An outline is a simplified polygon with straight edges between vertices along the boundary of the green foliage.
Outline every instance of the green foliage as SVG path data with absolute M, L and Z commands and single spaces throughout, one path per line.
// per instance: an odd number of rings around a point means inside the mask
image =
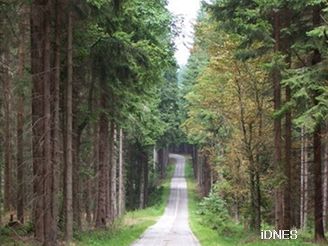
M 174 71 L 175 65 L 173 58 L 173 46 L 171 42 L 171 35 L 172 17 L 166 7 L 166 1 L 149 1 L 145 2 L 138 0 L 121 1 L 115 0 L 90 0 L 78 7 L 86 16 L 78 24 L 74 36 L 76 50 L 75 63 L 80 65 L 92 64 L 91 73 L 93 82 L 95 86 L 95 95 L 99 95 L 99 83 L 104 83 L 108 89 L 110 101 L 110 110 L 107 115 L 145 146 L 154 144 L 164 133 L 166 126 L 165 119 L 161 118 L 159 108 L 160 98 L 159 91 L 165 84 L 169 84 L 165 76 L 168 71 Z M 81 105 L 81 114 L 89 114 L 88 110 L 83 110 L 87 106 Z M 97 115 L 100 110 L 94 110 L 93 114 Z M 98 117 L 90 116 L 92 120 Z
M 283 84 L 290 87 L 293 91 L 292 100 L 289 104 L 296 109 L 297 115 L 294 120 L 295 125 L 299 127 L 304 126 L 309 132 L 313 131 L 318 122 L 321 122 L 327 119 L 328 111 L 327 101 L 328 89 L 326 83 L 328 76 L 325 61 L 314 66 L 306 68 L 292 69 L 286 74 L 286 78 L 283 82 Z M 317 103 L 314 102 L 315 99 Z
M 273 224 L 271 213 L 274 201 L 267 193 L 275 187 L 282 186 L 286 181 L 286 173 L 273 162 L 274 137 L 271 135 L 274 131 L 273 121 L 277 119 L 284 120 L 288 111 L 293 116 L 292 129 L 293 147 L 299 144 L 294 136 L 299 136 L 301 126 L 308 133 L 327 120 L 328 111 L 327 34 L 327 2 L 319 0 L 308 1 L 228 0 L 216 0 L 204 4 L 205 6 L 196 26 L 195 41 L 189 61 L 181 76 L 183 87 L 183 122 L 181 126 L 190 142 L 198 146 L 199 154 L 207 157 L 213 171 L 219 176 L 216 186 L 220 195 L 228 205 L 230 213 L 235 212 L 229 208 L 236 204 L 242 221 L 247 221 L 254 213 L 254 193 L 260 194 L 262 219 Z M 273 93 L 279 90 L 281 97 L 279 101 L 280 108 L 273 110 Z M 319 24 L 314 22 L 313 15 L 317 9 L 321 9 Z M 259 176 L 257 193 L 254 188 L 255 182 L 253 178 L 255 173 Z M 273 82 L 281 81 L 281 88 L 273 88 Z M 291 89 L 291 100 L 284 94 Z M 210 215 L 207 224 L 212 224 Z M 277 29 L 277 20 L 281 21 Z M 282 127 L 282 135 L 286 133 Z M 300 194 L 293 194 L 293 198 Z M 293 206 L 298 207 L 296 201 Z
M 30 237 L 33 233 L 34 229 L 33 227 L 33 223 L 29 221 L 29 222 L 26 223 L 22 225 L 18 225 L 14 227 L 9 227 L 8 225 L 4 226 L 0 226 L 0 237 L 2 245 L 14 246 L 27 245 L 31 245 L 23 242 L 19 239 Z
M 245 231 L 242 225 L 233 222 L 229 219 L 225 222 L 223 226 L 226 229 L 220 232 L 219 234 L 217 229 L 213 229 L 210 225 L 205 223 L 201 216 L 198 215 L 199 205 L 202 201 L 197 192 L 197 186 L 193 176 L 192 164 L 188 161 L 185 167 L 185 174 L 187 178 L 188 194 L 188 202 L 190 226 L 193 232 L 200 242 L 202 246 L 311 246 L 316 244 L 311 243 L 311 234 L 299 231 L 297 240 L 261 240 L 258 235 L 253 232 Z M 268 226 L 264 229 L 272 229 L 272 227 Z
M 167 203 L 170 191 L 170 183 L 173 173 L 174 169 L 174 165 L 168 165 L 167 178 L 160 183 L 156 189 L 157 190 L 156 194 L 151 194 L 150 199 L 149 205 L 146 209 L 140 210 L 136 210 L 127 212 L 121 219 L 116 221 L 114 225 L 108 230 L 98 231 L 91 231 L 80 234 L 75 237 L 77 245 L 86 246 L 99 246 L 112 245 L 127 246 L 139 238 L 142 233 L 150 226 L 154 224 L 157 220 L 163 213 Z
M 204 224 L 210 227 L 211 228 L 221 232 L 225 230 L 225 226 L 226 226 L 229 219 L 229 215 L 224 200 L 216 193 L 212 191 L 207 198 L 205 196 L 199 205 L 199 209 L 198 212 L 201 216 Z
M 169 181 L 173 175 L 175 169 L 175 165 L 170 164 L 169 166 L 168 164 L 167 171 L 166 169 L 167 175 L 166 182 L 159 185 L 158 184 L 158 179 L 154 179 L 152 184 L 149 184 L 149 198 L 147 206 L 150 207 L 160 207 L 165 203 L 168 191 L 168 185 L 167 181 Z

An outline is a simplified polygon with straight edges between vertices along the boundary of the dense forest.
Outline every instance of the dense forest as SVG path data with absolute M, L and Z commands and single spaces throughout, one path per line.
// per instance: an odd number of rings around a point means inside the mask
M 111 230 L 128 211 L 141 210 L 153 204 L 162 189 L 161 182 L 167 175 L 170 151 L 192 156 L 193 175 L 197 181 L 200 198 L 199 213 L 203 224 L 221 233 L 233 223 L 242 225 L 246 232 L 259 234 L 262 228 L 285 230 L 294 228 L 311 233 L 315 243 L 326 243 L 325 233 L 328 229 L 328 6 L 327 0 L 216 0 L 203 2 L 195 26 L 194 41 L 188 63 L 180 68 L 174 57 L 175 48 L 174 39 L 181 32 L 180 19 L 169 12 L 166 0 L 30 0 L 0 0 L 0 190 L 0 243 L 8 235 L 21 243 L 35 245 L 59 245 L 77 240 L 79 234 L 88 231 Z M 23 227 L 24 233 L 18 232 Z
M 173 18 L 166 8 L 166 1 L 72 1 L 52 0 L 22 1 L 1 1 L 1 173 L 1 204 L 0 220 L 3 225 L 19 226 L 30 223 L 36 240 L 46 245 L 55 245 L 58 239 L 72 240 L 73 233 L 91 228 L 106 228 L 127 209 L 144 208 L 148 203 L 148 195 L 156 186 L 156 180 L 164 176 L 168 159 L 168 146 L 178 127 L 176 123 L 177 99 L 176 63 L 173 57 L 174 50 L 172 42 Z M 154 152 L 158 154 L 156 166 L 152 164 Z
M 328 6 L 326 1 L 279 1 L 219 0 L 204 6 L 196 26 L 195 41 L 191 56 L 182 76 L 184 98 L 182 102 L 186 110 L 182 127 L 190 140 L 197 148 L 194 152 L 194 170 L 203 195 L 222 200 L 226 203 L 230 214 L 236 221 L 243 223 L 250 230 L 259 231 L 264 224 L 274 225 L 277 230 L 296 228 L 313 231 L 316 242 L 325 241 L 324 233 L 328 224 L 328 85 L 327 81 Z

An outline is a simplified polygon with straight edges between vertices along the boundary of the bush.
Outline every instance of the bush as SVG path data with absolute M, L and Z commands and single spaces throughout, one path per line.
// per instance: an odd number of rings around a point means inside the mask
M 199 205 L 198 215 L 199 214 L 200 214 L 202 218 L 202 223 L 207 226 L 218 231 L 219 233 L 223 233 L 225 234 L 230 229 L 226 227 L 229 223 L 229 215 L 224 200 L 217 194 L 213 192 L 211 192 L 208 197 L 203 198 L 203 199 Z
M 148 207 L 151 206 L 159 205 L 164 202 L 162 200 L 164 189 L 165 188 L 162 186 L 157 187 L 155 185 L 148 190 L 149 194 L 149 197 L 147 205 Z

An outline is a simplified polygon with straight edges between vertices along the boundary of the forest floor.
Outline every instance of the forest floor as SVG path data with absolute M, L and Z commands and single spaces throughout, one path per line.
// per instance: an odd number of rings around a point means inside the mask
M 228 231 L 227 235 L 221 235 L 215 230 L 207 226 L 202 222 L 202 216 L 198 213 L 199 209 L 198 207 L 201 200 L 197 188 L 196 182 L 193 176 L 193 172 L 191 162 L 189 158 L 185 170 L 185 175 L 187 179 L 188 191 L 189 221 L 191 228 L 193 232 L 200 242 L 201 246 L 313 246 L 318 244 L 311 243 L 313 234 L 307 233 L 303 233 L 295 240 L 260 240 L 259 235 L 249 232 L 245 231 L 242 225 L 239 225 L 232 222 Z

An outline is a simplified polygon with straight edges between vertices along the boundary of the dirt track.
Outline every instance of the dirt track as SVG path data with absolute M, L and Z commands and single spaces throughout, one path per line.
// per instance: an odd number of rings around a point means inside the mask
M 157 223 L 147 229 L 140 239 L 133 243 L 131 246 L 174 246 L 172 245 L 181 246 L 196 246 L 200 245 L 198 241 L 192 233 L 188 223 L 188 209 L 187 186 L 184 174 L 185 159 L 182 155 L 170 154 L 170 158 L 176 159 L 176 167 L 174 175 L 171 182 L 170 193 L 169 200 L 164 214 Z

